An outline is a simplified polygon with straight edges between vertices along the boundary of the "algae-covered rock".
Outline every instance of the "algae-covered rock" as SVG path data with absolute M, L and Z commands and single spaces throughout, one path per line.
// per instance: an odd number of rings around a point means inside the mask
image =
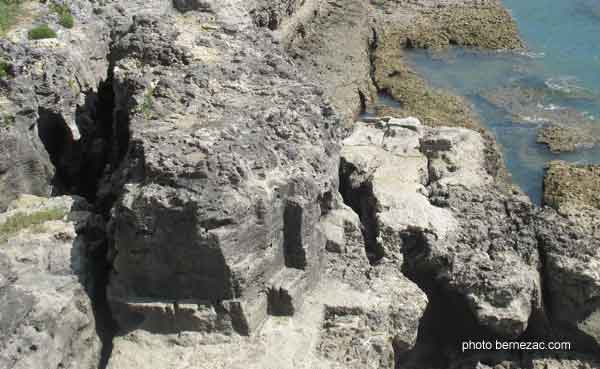
M 544 203 L 556 209 L 557 213 L 547 209 L 540 215 L 538 236 L 545 256 L 545 270 L 551 305 L 549 309 L 552 318 L 561 327 L 566 330 L 566 334 L 574 339 L 580 346 L 600 350 L 600 305 L 598 301 L 600 294 L 600 277 L 598 273 L 600 262 L 600 190 L 600 167 L 591 165 L 575 165 L 560 161 L 550 162 L 544 181 Z
M 575 165 L 560 161 L 554 161 L 549 164 L 544 181 L 544 204 L 552 207 L 565 216 L 569 218 L 590 234 L 600 237 L 600 224 L 597 220 L 600 213 L 600 166 L 594 165 Z
M 427 125 L 437 126 L 441 125 L 474 128 L 482 127 L 477 117 L 468 103 L 462 98 L 427 85 L 423 78 L 409 68 L 405 59 L 406 49 L 415 48 L 441 49 L 456 45 L 497 49 L 515 49 L 522 48 L 523 44 L 519 37 L 515 23 L 509 14 L 499 1 L 492 0 L 475 3 L 459 1 L 453 1 L 448 4 L 440 4 L 430 1 L 420 1 L 415 4 L 407 3 L 385 2 L 381 4 L 382 15 L 377 28 L 377 46 L 373 54 L 374 79 L 378 88 L 384 91 L 400 103 L 400 107 L 394 110 L 398 116 L 410 115 L 417 116 Z M 387 112 L 388 108 L 379 109 L 378 113 Z

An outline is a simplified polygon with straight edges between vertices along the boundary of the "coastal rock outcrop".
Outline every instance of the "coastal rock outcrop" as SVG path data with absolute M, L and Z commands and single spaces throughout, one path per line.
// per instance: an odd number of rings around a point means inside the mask
M 342 369 L 410 367 L 460 368 L 457 340 L 473 338 L 534 339 L 543 324 L 555 324 L 565 336 L 582 342 L 586 350 L 597 342 L 597 242 L 595 213 L 579 224 L 583 207 L 562 206 L 549 183 L 547 201 L 558 209 L 538 212 L 521 193 L 504 180 L 501 153 L 464 100 L 430 88 L 403 61 L 406 48 L 459 45 L 504 48 L 522 47 L 514 22 L 498 1 L 222 0 L 121 0 L 96 2 L 73 1 L 71 10 L 78 24 L 72 29 L 59 29 L 57 40 L 27 41 L 22 26 L 0 42 L 10 64 L 8 78 L 1 82 L 0 107 L 8 116 L 0 130 L 0 209 L 19 193 L 84 195 L 93 206 L 78 198 L 22 198 L 0 221 L 0 228 L 10 236 L 0 240 L 0 310 L 11 312 L 1 318 L 0 358 L 11 368 L 95 368 L 98 363 L 111 369 L 190 367 L 239 369 L 331 368 Z M 110 267 L 106 296 L 119 330 L 106 340 L 102 360 L 90 296 L 105 295 L 90 275 L 105 276 L 104 262 Z M 361 113 L 383 111 L 379 100 L 397 99 L 390 115 L 420 117 L 353 120 Z M 531 362 L 567 367 L 578 362 L 556 361 L 542 353 Z M 48 5 L 40 4 L 41 19 L 58 28 Z M 36 223 L 22 230 L 17 213 Z M 477 359 L 479 369 L 501 361 Z M 595 199 L 593 192 L 582 195 L 579 204 Z M 60 324 L 35 325 L 55 318 Z
M 476 132 L 460 128 L 427 128 L 415 119 L 400 120 L 392 118 L 358 123 L 352 135 L 344 141 L 341 169 L 341 189 L 346 201 L 358 212 L 367 229 L 368 246 L 374 260 L 399 259 L 410 276 L 416 280 L 432 278 L 445 290 L 460 297 L 466 309 L 470 310 L 480 326 L 500 336 L 517 337 L 526 330 L 532 312 L 540 307 L 541 297 L 535 232 L 532 225 L 527 223 L 528 216 L 533 212 L 533 207 L 523 195 L 506 194 L 494 186 L 494 178 L 486 171 L 485 140 Z
M 600 216 L 600 167 L 596 165 L 575 165 L 560 161 L 554 161 L 549 164 L 544 181 L 544 204 L 553 208 L 576 224 L 581 232 L 600 239 L 600 224 L 597 220 Z
M 99 363 L 101 346 L 96 330 L 96 324 L 90 296 L 94 295 L 95 277 L 93 259 L 101 256 L 104 239 L 104 224 L 101 218 L 91 212 L 91 207 L 82 198 L 60 197 L 49 199 L 28 196 L 21 196 L 10 204 L 8 211 L 0 215 L 0 367 L 15 369 L 45 368 L 52 369 L 96 369 Z
M 476 129 L 481 127 L 476 115 L 464 99 L 427 85 L 423 78 L 410 68 L 405 57 L 406 50 L 415 48 L 440 49 L 456 46 L 470 46 L 494 49 L 519 49 L 523 47 L 515 22 L 499 0 L 471 1 L 454 0 L 446 2 L 420 0 L 407 2 L 375 1 L 377 18 L 375 47 L 372 54 L 373 80 L 379 91 L 399 102 L 399 106 L 394 108 L 375 106 L 378 115 L 409 116 L 418 116 L 425 125 L 454 126 Z
M 545 283 L 547 287 L 550 317 L 556 321 L 557 325 L 565 330 L 564 335 L 571 338 L 581 346 L 600 352 L 600 277 L 598 273 L 600 264 L 600 236 L 599 229 L 600 203 L 597 196 L 600 190 L 600 172 L 598 166 L 578 166 L 559 161 L 551 162 L 546 174 L 544 200 L 546 204 L 556 209 L 556 213 L 548 208 L 541 213 L 539 223 L 539 237 L 545 260 Z
M 187 38 L 206 37 L 207 22 L 215 16 L 199 12 L 191 18 L 173 14 L 171 23 L 151 16 L 136 17 L 128 32 L 116 43 L 114 82 L 119 92 L 117 108 L 126 111 L 130 129 L 129 148 L 124 166 L 112 176 L 117 180 L 125 177 L 125 184 L 113 211 L 114 267 L 109 286 L 109 297 L 117 319 L 125 327 L 133 322 L 129 315 L 155 314 L 158 310 L 143 304 L 150 302 L 165 305 L 165 319 L 169 320 L 169 310 L 183 303 L 213 306 L 228 317 L 237 333 L 249 334 L 266 319 L 268 301 L 263 289 L 273 277 L 288 270 L 296 271 L 310 285 L 315 283 L 325 240 L 316 226 L 321 216 L 330 206 L 331 197 L 337 187 L 336 160 L 339 119 L 323 99 L 320 88 L 291 73 L 292 63 L 276 49 L 266 33 L 220 32 L 222 27 L 255 27 L 223 16 L 212 21 L 213 32 L 221 36 L 212 38 L 210 45 L 186 45 Z

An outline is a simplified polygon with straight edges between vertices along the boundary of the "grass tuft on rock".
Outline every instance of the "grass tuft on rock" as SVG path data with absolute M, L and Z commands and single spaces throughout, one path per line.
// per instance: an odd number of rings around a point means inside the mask
M 28 38 L 31 40 L 38 40 L 43 39 L 56 38 L 57 35 L 55 31 L 48 26 L 47 24 L 43 24 L 32 29 L 28 32 Z
M 0 59 L 0 79 L 4 79 L 8 77 L 9 75 L 11 65 L 7 62 L 4 60 Z
M 69 7 L 65 5 L 54 4 L 50 6 L 51 10 L 55 12 L 59 17 L 59 24 L 64 27 L 70 29 L 74 27 L 74 18 Z
M 18 212 L 8 218 L 4 223 L 0 224 L 0 242 L 7 240 L 11 236 L 25 229 L 30 229 L 34 232 L 38 233 L 43 231 L 43 223 L 50 221 L 60 220 L 64 218 L 66 214 L 66 210 L 61 208 L 52 208 L 38 211 L 30 214 Z
M 12 25 L 16 23 L 17 16 L 20 14 L 21 8 L 22 0 L 0 0 L 0 35 L 4 35 Z

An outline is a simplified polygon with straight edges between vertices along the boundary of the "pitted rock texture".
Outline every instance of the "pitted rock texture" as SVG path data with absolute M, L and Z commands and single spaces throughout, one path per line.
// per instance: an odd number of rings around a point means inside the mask
M 47 199 L 30 196 L 21 196 L 10 205 L 8 211 L 0 215 L 0 367 L 10 369 L 48 368 L 53 369 L 95 369 L 98 365 L 100 354 L 100 341 L 96 333 L 95 319 L 89 295 L 93 294 L 94 278 L 91 262 L 104 241 L 103 220 L 89 211 L 90 207 L 82 198 L 58 197 Z
M 550 165 L 546 173 L 544 184 L 544 203 L 556 209 L 557 213 L 547 208 L 540 214 L 539 225 L 539 236 L 545 258 L 545 275 L 549 296 L 551 318 L 567 329 L 569 335 L 574 336 L 581 345 L 600 352 L 600 268 L 600 233 L 598 192 L 600 188 L 600 172 L 597 166 L 575 165 L 554 160 Z
M 230 19 L 218 10 L 216 16 L 199 12 L 160 18 L 140 15 L 114 46 L 116 57 L 114 75 L 117 109 L 128 112 L 131 133 L 126 163 L 114 176 L 115 181 L 125 178 L 122 194 L 113 211 L 114 268 L 109 287 L 109 297 L 122 325 L 130 325 L 128 314 L 120 315 L 129 308 L 140 311 L 137 301 L 164 303 L 220 303 L 239 333 L 248 334 L 263 322 L 267 313 L 265 287 L 273 277 L 287 268 L 299 270 L 310 285 L 315 283 L 325 240 L 316 226 L 329 205 L 327 200 L 336 190 L 339 119 L 323 98 L 321 89 L 294 72 L 292 63 L 271 41 L 267 31 L 256 29 L 254 24 Z M 229 30 L 234 27 L 251 27 L 254 32 Z M 188 45 L 188 39 L 201 41 Z
M 345 1 L 320 1 L 306 1 L 301 10 L 276 32 L 288 52 L 299 66 L 313 79 L 327 81 L 324 87 L 326 95 L 330 97 L 333 105 L 342 116 L 346 126 L 350 126 L 356 116 L 363 111 L 376 93 L 371 74 L 372 70 L 370 56 L 375 43 L 372 18 L 374 11 L 368 1 L 355 0 Z
M 341 171 L 343 196 L 359 212 L 365 224 L 371 228 L 372 250 L 380 259 L 400 259 L 408 271 L 414 275 L 430 274 L 445 290 L 458 294 L 482 327 L 500 336 L 517 337 L 526 330 L 530 316 L 541 305 L 540 278 L 538 272 L 539 259 L 533 225 L 527 222 L 534 209 L 523 195 L 506 194 L 494 186 L 494 179 L 486 172 L 485 141 L 478 133 L 460 128 L 430 128 L 423 126 L 414 118 L 401 120 L 392 118 L 357 123 L 354 133 L 343 142 Z
M 278 310 L 264 321 L 259 330 L 248 337 L 238 336 L 233 329 L 219 329 L 190 332 L 191 324 L 181 326 L 181 331 L 160 335 L 148 333 L 148 328 L 136 329 L 115 339 L 115 347 L 108 368 L 112 369 L 194 364 L 201 361 L 204 368 L 336 368 L 393 368 L 398 357 L 412 349 L 416 342 L 420 322 L 427 304 L 427 296 L 400 272 L 400 266 L 392 263 L 371 266 L 367 258 L 358 215 L 346 206 L 340 204 L 323 218 L 318 226 L 323 231 L 326 241 L 323 267 L 319 272 L 324 275 L 312 289 L 306 290 L 306 277 L 298 270 L 287 269 L 274 276 L 279 296 L 287 296 L 284 306 L 294 309 Z M 210 323 L 215 313 L 202 314 L 194 313 L 194 321 Z M 283 299 L 269 300 L 280 304 Z M 185 305 L 193 311 L 194 305 Z M 175 310 L 175 322 L 179 319 Z
M 83 137 L 88 129 L 96 129 L 89 123 L 83 107 L 88 103 L 85 96 L 97 93 L 100 82 L 107 78 L 108 62 L 107 58 L 110 39 L 109 28 L 92 12 L 92 3 L 85 1 L 70 1 L 69 7 L 77 20 L 77 27 L 67 29 L 59 26 L 57 18 L 47 4 L 39 4 L 34 12 L 39 21 L 45 21 L 53 28 L 58 30 L 56 39 L 27 40 L 27 25 L 21 25 L 0 40 L 0 52 L 3 58 L 10 66 L 10 72 L 7 78 L 0 81 L 0 109 L 4 123 L 0 125 L 0 210 L 5 210 L 9 202 L 14 200 L 21 192 L 44 196 L 70 188 L 71 183 L 60 183 L 61 172 L 69 172 L 73 177 L 82 175 L 83 148 L 93 145 Z
M 575 165 L 560 161 L 554 161 L 549 164 L 544 181 L 544 204 L 550 206 L 558 211 L 561 215 L 565 216 L 578 225 L 584 233 L 590 234 L 597 238 L 600 238 L 600 222 L 597 221 L 600 216 L 600 166 L 588 165 Z
M 61 29 L 57 40 L 28 42 L 22 26 L 0 42 L 11 63 L 8 79 L 1 82 L 0 107 L 11 115 L 1 133 L 13 157 L 0 157 L 0 202 L 26 191 L 40 194 L 84 192 L 110 220 L 107 232 L 110 238 L 108 299 L 120 329 L 107 367 L 114 369 L 170 367 L 243 368 L 391 368 L 411 361 L 426 339 L 444 333 L 430 327 L 445 318 L 439 308 L 468 312 L 470 320 L 450 315 L 463 334 L 520 339 L 540 328 L 538 320 L 545 317 L 557 332 L 589 349 L 597 346 L 597 237 L 583 234 L 576 221 L 549 208 L 538 214 L 526 199 L 501 179 L 502 157 L 490 136 L 458 127 L 480 128 L 476 118 L 464 101 L 430 89 L 402 60 L 404 49 L 414 47 L 446 47 L 452 44 L 498 48 L 522 47 L 511 18 L 496 0 L 411 1 L 111 0 L 70 4 L 78 25 L 72 30 Z M 377 92 L 389 94 L 403 105 L 391 115 L 417 115 L 429 129 L 414 118 L 400 120 L 388 118 L 359 123 L 346 142 L 340 167 L 340 142 L 358 112 L 377 110 Z M 97 339 L 86 320 L 78 333 L 89 335 L 66 348 L 76 348 L 72 362 L 64 358 L 62 366 L 84 368 L 97 358 Z M 440 356 L 441 367 L 459 366 L 463 357 L 447 356 L 443 338 L 431 347 L 433 355 L 415 367 L 423 369 Z M 86 301 L 79 299 L 65 307 L 62 327 L 72 327 Z M 42 352 L 36 343 L 30 360 L 51 360 L 37 366 L 54 368 L 55 352 Z M 568 367 L 580 362 L 554 361 L 543 353 L 532 362 Z M 28 342 L 29 329 L 10 342 Z M 64 265 L 69 256 L 62 253 L 55 263 Z M 56 15 L 42 15 L 55 27 Z M 11 265 L 8 283 L 16 283 Z M 341 203 L 338 189 L 352 209 Z M 479 367 L 495 362 L 481 359 Z M 8 317 L 9 326 L 20 318 Z

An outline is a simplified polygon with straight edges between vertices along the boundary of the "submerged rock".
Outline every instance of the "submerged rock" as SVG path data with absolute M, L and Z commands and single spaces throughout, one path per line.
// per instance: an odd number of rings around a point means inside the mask
M 482 126 L 469 104 L 463 99 L 445 91 L 428 86 L 424 79 L 412 70 L 405 59 L 405 49 L 420 48 L 442 49 L 453 45 L 478 47 L 496 49 L 518 49 L 523 47 L 514 20 L 498 0 L 487 0 L 478 2 L 464 1 L 439 2 L 435 1 L 395 2 L 376 2 L 378 11 L 375 48 L 372 53 L 373 73 L 374 81 L 380 91 L 385 92 L 400 103 L 400 107 L 393 109 L 395 116 L 418 116 L 424 124 L 432 126 L 455 126 L 477 129 Z M 379 107 L 377 115 L 389 115 L 391 109 Z
M 597 121 L 576 109 L 559 106 L 553 103 L 556 91 L 547 87 L 527 87 L 516 84 L 513 86 L 505 87 L 483 93 L 482 97 L 489 103 L 505 113 L 513 120 L 520 123 L 540 126 L 537 137 L 538 142 L 548 145 L 549 149 L 555 153 L 576 151 L 581 149 L 593 147 L 598 143 L 598 136 Z
M 584 148 L 589 148 L 597 144 L 598 139 L 588 129 L 577 127 L 569 127 L 558 125 L 546 125 L 538 131 L 537 142 L 542 143 L 547 145 L 553 153 L 568 152 L 572 152 Z

